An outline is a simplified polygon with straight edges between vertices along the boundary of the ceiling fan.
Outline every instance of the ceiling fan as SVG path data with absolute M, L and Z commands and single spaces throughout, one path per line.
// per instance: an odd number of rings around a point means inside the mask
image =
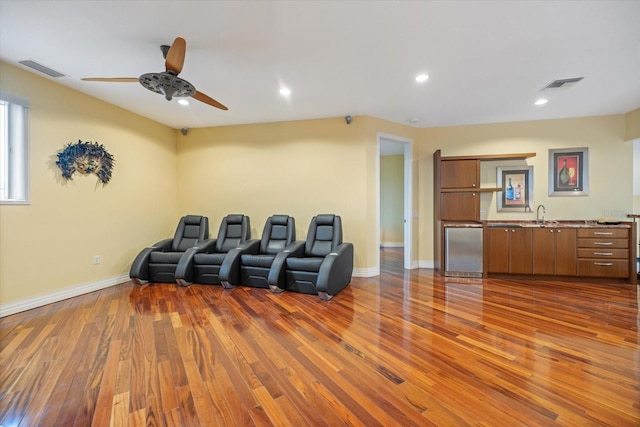
M 163 45 L 161 49 L 165 58 L 165 65 L 166 71 L 157 73 L 147 73 L 142 75 L 138 78 L 82 78 L 83 81 L 118 82 L 138 82 L 147 89 L 160 94 L 164 95 L 166 99 L 170 101 L 174 97 L 186 97 L 191 96 L 197 100 L 217 108 L 224 110 L 229 110 L 226 106 L 205 94 L 195 89 L 193 85 L 187 81 L 178 77 L 183 67 L 186 49 L 186 41 L 181 37 L 177 37 L 171 46 Z

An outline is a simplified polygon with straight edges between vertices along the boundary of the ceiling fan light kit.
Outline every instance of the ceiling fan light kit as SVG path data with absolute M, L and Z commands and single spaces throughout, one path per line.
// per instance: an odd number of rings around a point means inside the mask
M 138 78 L 83 78 L 84 81 L 119 82 L 133 82 L 138 81 L 142 86 L 151 91 L 165 96 L 166 100 L 170 101 L 175 97 L 191 97 L 211 106 L 224 110 L 228 110 L 227 107 L 205 94 L 197 90 L 192 84 L 178 76 L 183 67 L 186 50 L 186 41 L 181 37 L 177 37 L 171 46 L 163 45 L 160 47 L 165 58 L 165 67 L 166 71 L 157 73 L 155 72 L 143 74 Z

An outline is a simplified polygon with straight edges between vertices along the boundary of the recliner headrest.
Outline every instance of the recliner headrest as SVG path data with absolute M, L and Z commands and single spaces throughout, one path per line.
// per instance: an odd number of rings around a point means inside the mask
M 286 226 L 288 221 L 289 216 L 287 215 L 274 215 L 271 217 L 271 221 L 272 225 L 281 225 Z
M 184 218 L 184 223 L 187 225 L 199 225 L 202 219 L 202 216 L 194 215 L 186 215 Z
M 240 214 L 231 214 L 226 217 L 227 224 L 241 224 L 243 219 L 244 215 Z
M 331 214 L 321 214 L 316 216 L 316 224 L 319 225 L 333 225 L 334 221 L 335 215 Z

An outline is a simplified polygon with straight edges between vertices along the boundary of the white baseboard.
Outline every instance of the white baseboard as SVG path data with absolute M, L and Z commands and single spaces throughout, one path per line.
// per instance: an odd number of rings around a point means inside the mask
M 380 269 L 375 267 L 371 267 L 369 268 L 354 268 L 353 271 L 352 275 L 355 277 L 371 277 L 376 276 L 380 274 L 379 270 Z
M 423 260 L 419 260 L 418 263 L 418 268 L 420 268 L 433 269 L 435 264 L 433 260 L 427 260 L 429 261 Z
M 130 280 L 128 274 L 117 276 L 101 280 L 97 282 L 88 283 L 81 285 L 67 288 L 5 304 L 0 305 L 0 317 L 3 317 L 49 304 L 102 289 L 112 286 L 117 285 Z
M 380 245 L 381 247 L 396 248 L 403 248 L 404 246 L 404 242 L 381 242 Z
M 354 277 L 372 277 L 380 275 L 380 269 L 375 267 L 368 268 L 354 268 L 352 275 Z M 410 269 L 425 268 L 434 268 L 434 261 L 421 261 L 413 260 L 410 265 Z

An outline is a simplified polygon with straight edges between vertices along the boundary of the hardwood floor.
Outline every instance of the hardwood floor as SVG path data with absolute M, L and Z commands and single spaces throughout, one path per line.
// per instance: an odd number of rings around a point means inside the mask
M 208 426 L 261 425 L 450 426 L 585 425 L 640 426 L 640 358 L 638 288 L 630 285 L 466 279 L 445 280 L 426 269 L 403 271 L 399 250 L 384 250 L 381 276 L 370 278 L 354 278 L 351 285 L 327 303 L 314 296 L 291 293 L 275 295 L 264 289 L 240 288 L 232 290 L 200 285 L 183 288 L 168 284 L 138 286 L 128 283 L 0 319 L 0 426 Z

